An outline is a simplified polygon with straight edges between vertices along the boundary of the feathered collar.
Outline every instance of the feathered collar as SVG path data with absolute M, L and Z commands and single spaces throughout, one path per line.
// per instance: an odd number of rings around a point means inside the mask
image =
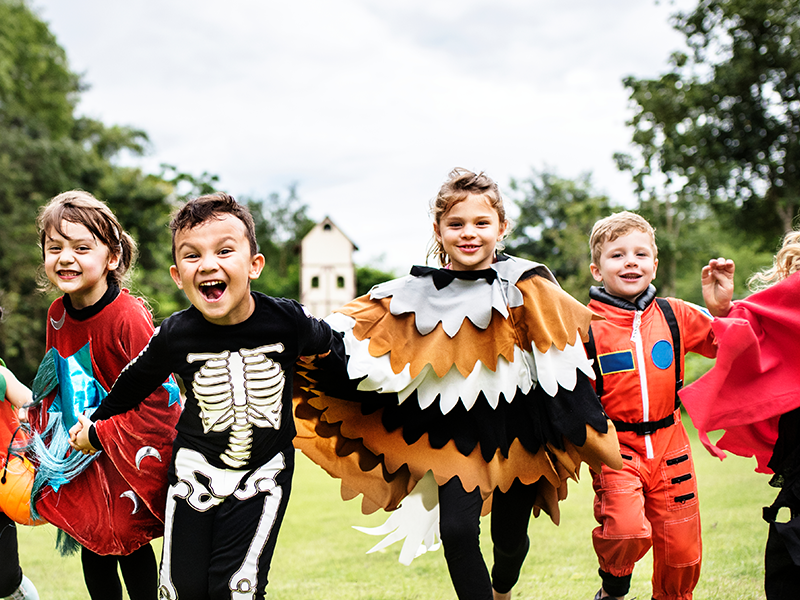
M 487 329 L 494 309 L 507 319 L 510 309 L 523 305 L 523 296 L 515 284 L 530 277 L 543 276 L 558 285 L 552 274 L 544 265 L 523 259 L 501 255 L 490 269 L 475 271 L 457 271 L 418 266 L 413 268 L 410 275 L 375 286 L 370 293 L 370 298 L 374 300 L 391 297 L 390 311 L 395 317 L 409 312 L 414 314 L 416 326 L 420 334 L 426 335 L 435 329 L 440 321 L 447 336 L 454 337 L 466 317 L 479 329 Z

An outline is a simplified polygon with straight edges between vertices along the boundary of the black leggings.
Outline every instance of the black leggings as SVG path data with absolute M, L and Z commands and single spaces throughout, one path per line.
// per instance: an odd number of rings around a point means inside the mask
M 767 600 L 796 600 L 800 587 L 800 566 L 797 562 L 799 550 L 798 541 L 800 537 L 800 516 L 793 514 L 792 519 L 788 523 L 782 524 L 770 523 L 765 555 L 765 590 Z
M 121 571 L 130 600 L 156 600 L 158 583 L 157 576 L 157 565 L 155 556 L 152 546 L 148 543 L 127 556 L 109 555 L 100 555 L 82 547 L 81 559 L 85 581 L 90 597 L 94 600 L 122 600 L 122 590 L 118 570 L 118 564 Z
M 19 564 L 17 534 L 15 522 L 3 513 L 0 513 L 0 599 L 11 595 L 20 585 L 22 578 L 22 571 Z
M 492 500 L 491 527 L 494 561 L 491 578 L 480 550 L 480 515 L 483 502 L 478 488 L 468 493 L 463 488 L 457 476 L 439 488 L 440 531 L 444 552 L 452 582 L 459 600 L 492 600 L 492 587 L 499 593 L 507 593 L 516 583 L 529 546 L 527 530 L 536 495 L 536 485 L 524 485 L 516 481 L 506 493 L 495 490 Z

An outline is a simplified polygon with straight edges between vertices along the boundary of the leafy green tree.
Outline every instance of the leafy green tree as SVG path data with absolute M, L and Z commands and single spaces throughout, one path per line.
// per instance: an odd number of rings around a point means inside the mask
M 513 199 L 520 212 L 518 222 L 513 224 L 506 246 L 509 253 L 543 263 L 549 267 L 565 290 L 580 300 L 587 302 L 589 286 L 596 285 L 590 272 L 589 236 L 595 221 L 623 208 L 616 205 L 606 196 L 594 191 L 589 173 L 582 175 L 576 180 L 566 179 L 546 170 L 533 170 L 530 176 L 522 180 L 512 179 L 510 186 L 514 193 Z
M 372 287 L 380 283 L 396 278 L 397 276 L 393 271 L 384 271 L 383 269 L 373 266 L 366 265 L 362 266 L 356 266 L 356 298 L 368 293 Z
M 265 256 L 265 266 L 259 279 L 252 283 L 252 288 L 272 296 L 286 297 L 300 300 L 300 259 L 299 252 L 302 239 L 313 227 L 315 223 L 307 215 L 308 208 L 300 199 L 297 193 L 296 185 L 290 185 L 285 195 L 274 192 L 265 199 L 246 199 L 245 201 L 254 217 L 256 228 L 256 234 L 260 252 Z
M 0 302 L 7 314 L 0 326 L 0 354 L 25 382 L 31 380 L 44 351 L 46 312 L 52 297 L 38 292 L 36 278 L 42 259 L 35 228 L 37 210 L 53 196 L 68 189 L 83 189 L 106 201 L 140 245 L 140 262 L 135 273 L 136 291 L 147 296 L 161 319 L 179 305 L 179 295 L 168 275 L 170 237 L 166 225 L 172 207 L 183 195 L 207 189 L 213 177 L 194 178 L 167 168 L 159 175 L 144 174 L 140 169 L 116 165 L 115 158 L 123 151 L 141 155 L 149 142 L 144 132 L 125 127 L 107 126 L 95 120 L 78 117 L 73 113 L 82 88 L 79 77 L 70 71 L 65 54 L 43 22 L 20 0 L 0 0 L 0 185 Z
M 783 233 L 791 228 L 800 208 L 800 137 L 800 4 L 795 0 L 700 0 L 694 10 L 675 14 L 671 22 L 685 37 L 688 51 L 672 54 L 669 72 L 656 79 L 627 78 L 624 83 L 630 91 L 635 114 L 631 121 L 636 158 L 619 156 L 621 166 L 631 171 L 645 202 L 665 204 L 668 197 L 674 201 L 673 206 L 664 208 L 665 218 L 684 220 L 697 217 L 688 206 L 706 202 L 714 211 L 722 226 L 741 228 L 760 241 L 762 249 L 772 249 Z
M 72 113 L 80 87 L 78 77 L 68 70 L 64 53 L 46 27 L 21 1 L 1 0 L 0 5 L 0 174 L 0 264 L 0 303 L 9 312 L 0 331 L 0 354 L 24 377 L 28 376 L 42 355 L 47 301 L 37 296 L 35 276 L 41 257 L 35 242 L 35 220 L 38 208 L 46 199 L 71 185 L 72 177 L 84 162 L 84 153 L 79 141 L 72 137 L 76 125 Z

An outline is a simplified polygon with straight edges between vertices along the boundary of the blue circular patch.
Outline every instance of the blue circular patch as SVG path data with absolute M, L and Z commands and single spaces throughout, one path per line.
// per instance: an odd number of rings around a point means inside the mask
M 664 370 L 670 367 L 673 363 L 674 357 L 673 346 L 668 340 L 660 340 L 652 347 L 651 355 L 654 365 L 658 368 Z

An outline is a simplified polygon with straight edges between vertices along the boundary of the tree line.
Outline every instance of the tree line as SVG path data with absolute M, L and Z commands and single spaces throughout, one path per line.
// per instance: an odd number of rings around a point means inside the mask
M 800 207 L 800 4 L 794 0 L 700 0 L 694 9 L 672 15 L 671 24 L 685 38 L 686 48 L 669 56 L 664 73 L 654 78 L 625 78 L 632 110 L 630 150 L 614 155 L 619 169 L 630 174 L 637 196 L 636 210 L 656 226 L 660 265 L 656 282 L 662 295 L 676 295 L 702 304 L 698 270 L 712 257 L 723 256 L 737 260 L 737 294 L 746 294 L 746 276 L 769 264 L 783 234 L 795 225 Z M 554 270 L 566 289 L 584 301 L 592 283 L 586 266 L 589 257 L 586 241 L 595 219 L 621 207 L 592 188 L 590 175 L 568 181 L 545 169 L 512 184 L 521 215 L 516 235 L 508 249 L 538 257 Z
M 737 290 L 743 296 L 745 276 L 768 263 L 784 232 L 791 228 L 800 209 L 799 135 L 800 131 L 800 5 L 794 0 L 700 0 L 694 10 L 673 14 L 672 24 L 686 39 L 686 49 L 669 56 L 663 75 L 650 79 L 625 78 L 632 108 L 630 149 L 615 156 L 618 167 L 632 176 L 638 204 L 630 208 L 646 216 L 657 229 L 660 265 L 657 283 L 660 293 L 700 302 L 699 269 L 712 256 L 727 256 L 737 261 Z M 187 198 L 215 190 L 219 178 L 212 173 L 190 174 L 168 164 L 155 173 L 120 164 L 121 155 L 142 156 L 150 144 L 146 131 L 102 123 L 76 114 L 76 105 L 86 85 L 70 70 L 65 52 L 25 0 L 0 0 L 0 304 L 7 312 L 0 325 L 0 355 L 24 381 L 31 381 L 43 353 L 46 311 L 53 297 L 41 292 L 37 280 L 41 258 L 34 225 L 38 209 L 53 196 L 68 189 L 81 188 L 106 201 L 139 244 L 140 256 L 133 275 L 134 291 L 149 300 L 157 321 L 187 304 L 168 276 L 170 235 L 166 225 L 174 208 Z M 519 214 L 507 246 L 509 252 L 548 264 L 568 292 L 586 302 L 590 285 L 588 237 L 593 222 L 622 206 L 595 190 L 589 173 L 570 180 L 544 167 L 508 183 Z M 259 245 L 268 261 L 263 275 L 252 287 L 271 295 L 299 297 L 299 242 L 313 225 L 296 186 L 258 198 L 243 198 L 254 214 Z M 393 274 L 364 265 L 357 270 L 359 294 Z

